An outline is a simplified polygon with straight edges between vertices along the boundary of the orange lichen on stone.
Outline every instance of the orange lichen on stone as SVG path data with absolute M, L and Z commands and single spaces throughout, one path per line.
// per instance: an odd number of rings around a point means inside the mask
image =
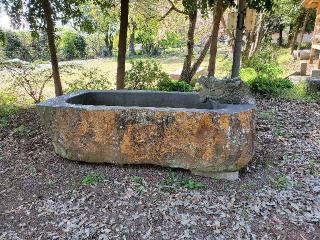
M 255 112 L 253 108 L 245 111 L 234 112 L 204 111 L 163 110 L 138 108 L 98 110 L 94 109 L 64 108 L 55 108 L 46 113 L 47 118 L 46 123 L 52 128 L 52 136 L 56 152 L 63 157 L 70 159 L 91 162 L 107 162 L 119 164 L 151 164 L 189 169 L 195 172 L 210 173 L 228 171 L 237 171 L 243 167 L 251 160 L 253 153 L 253 145 L 255 130 Z

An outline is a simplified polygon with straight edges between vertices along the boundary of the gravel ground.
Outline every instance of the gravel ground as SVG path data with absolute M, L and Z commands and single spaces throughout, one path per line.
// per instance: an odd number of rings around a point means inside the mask
M 148 166 L 134 166 L 92 165 L 68 161 L 58 157 L 54 153 L 46 129 L 42 128 L 35 109 L 24 110 L 10 119 L 6 128 L 2 128 L 0 134 L 0 239 L 202 239 L 320 239 L 320 102 L 258 100 L 257 141 L 255 159 L 241 174 L 240 180 L 235 182 L 221 181 L 194 176 L 187 171 Z

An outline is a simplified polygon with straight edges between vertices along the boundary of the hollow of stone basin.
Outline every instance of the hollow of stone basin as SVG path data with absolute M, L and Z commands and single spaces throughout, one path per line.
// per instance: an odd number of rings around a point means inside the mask
M 83 161 L 93 163 L 100 163 L 104 162 L 122 165 L 127 164 L 150 164 L 191 170 L 195 174 L 214 177 L 231 178 L 252 159 L 255 133 L 255 106 L 247 104 L 237 105 L 228 105 L 214 104 L 210 102 L 202 103 L 197 93 L 183 93 L 139 91 L 82 91 L 51 99 L 38 105 L 39 112 L 46 126 L 51 132 L 55 152 L 62 157 L 72 160 Z

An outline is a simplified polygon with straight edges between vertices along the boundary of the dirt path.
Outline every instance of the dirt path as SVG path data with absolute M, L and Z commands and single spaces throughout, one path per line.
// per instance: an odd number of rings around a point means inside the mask
M 0 134 L 0 239 L 202 239 L 320 239 L 320 104 L 316 102 L 282 102 L 262 100 L 258 104 L 258 120 L 256 153 L 254 161 L 242 172 L 240 181 L 234 182 L 219 181 L 193 176 L 189 172 L 149 166 L 131 166 L 121 167 L 110 165 L 91 165 L 63 160 L 55 155 L 46 130 L 41 127 L 35 109 L 24 110 L 10 119 L 6 128 L 2 128 Z

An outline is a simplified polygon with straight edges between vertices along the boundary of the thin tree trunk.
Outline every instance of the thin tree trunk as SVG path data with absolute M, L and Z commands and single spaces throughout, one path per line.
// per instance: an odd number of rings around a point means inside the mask
M 283 46 L 283 35 L 284 25 L 281 24 L 279 28 L 279 33 L 278 44 L 280 47 Z
M 288 37 L 288 41 L 287 46 L 291 46 L 293 35 L 293 24 L 290 24 L 289 27 Z
M 301 47 L 303 40 L 306 29 L 309 19 L 309 12 L 307 12 L 305 16 L 304 22 L 300 33 L 300 38 L 298 44 L 298 48 L 300 51 Z
M 216 6 L 214 10 L 213 25 L 211 37 L 211 41 L 210 54 L 208 70 L 208 77 L 213 76 L 215 75 L 216 59 L 217 54 L 218 36 L 220 23 L 223 16 L 224 10 L 225 10 L 223 0 L 218 0 L 216 4 Z
M 112 36 L 110 36 L 109 32 L 106 32 L 105 37 L 105 42 L 106 54 L 104 54 L 108 57 L 112 57 L 113 53 L 112 55 L 113 43 Z
M 44 11 L 46 23 L 46 31 L 48 39 L 48 45 L 50 53 L 51 62 L 52 68 L 52 73 L 54 81 L 55 91 L 56 96 L 60 96 L 64 94 L 63 93 L 61 81 L 59 72 L 59 68 L 57 56 L 57 52 L 55 44 L 55 43 L 54 22 L 52 18 L 52 9 L 49 0 L 44 0 L 40 2 L 42 2 L 42 6 Z
M 221 22 L 223 27 L 225 31 L 231 40 L 233 38 L 233 34 L 231 32 L 227 27 L 224 17 L 222 15 Z
M 291 44 L 291 48 L 290 46 L 291 50 L 291 54 L 292 54 L 295 48 L 298 36 L 299 30 L 299 26 L 297 26 L 295 31 L 293 37 Z
M 235 78 L 239 77 L 241 61 L 241 55 L 242 41 L 244 26 L 244 18 L 245 14 L 244 12 L 245 10 L 246 0 L 239 0 L 238 11 L 238 17 L 236 33 L 235 46 L 234 48 L 233 59 L 232 73 L 231 77 L 234 78 Z
M 182 69 L 180 81 L 185 81 L 189 83 L 190 83 L 192 79 L 190 75 L 190 73 L 192 61 L 194 49 L 194 38 L 195 30 L 197 19 L 197 11 L 194 12 L 189 14 L 189 24 L 188 35 L 187 50 L 187 54 L 184 61 L 183 69 Z
M 135 46 L 135 33 L 137 25 L 133 20 L 132 22 L 132 30 L 130 35 L 129 44 L 129 54 L 130 56 L 134 56 L 136 55 Z
M 129 0 L 121 0 L 121 5 L 120 26 L 120 30 L 118 48 L 118 56 L 117 77 L 117 89 L 123 89 L 125 86 L 125 62 L 126 58 L 127 38 L 128 25 L 129 5 Z
M 201 52 L 198 58 L 194 63 L 191 68 L 190 72 L 189 76 L 190 74 L 191 79 L 193 78 L 203 61 L 207 53 L 208 52 L 212 42 L 211 43 L 212 39 L 211 36 L 210 36 L 204 46 L 204 47 Z
M 260 47 L 261 42 L 263 38 L 263 34 L 264 20 L 264 14 L 262 13 L 260 13 L 259 18 L 259 24 L 256 31 L 255 42 L 250 52 L 249 57 L 251 57 Z

